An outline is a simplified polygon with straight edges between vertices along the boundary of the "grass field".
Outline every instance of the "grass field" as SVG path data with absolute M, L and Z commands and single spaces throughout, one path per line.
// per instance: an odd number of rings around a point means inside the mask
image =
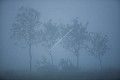
M 55 69 L 55 71 L 41 72 L 39 71 L 31 74 L 31 75 L 30 77 L 30 73 L 23 71 L 11 71 L 1 72 L 0 79 L 1 80 L 120 80 L 120 70 L 112 69 L 111 70 L 95 71 L 83 71 L 79 72 L 73 71 L 74 72 L 66 71 L 68 72 L 64 71 L 58 71 L 60 70 L 56 71 Z

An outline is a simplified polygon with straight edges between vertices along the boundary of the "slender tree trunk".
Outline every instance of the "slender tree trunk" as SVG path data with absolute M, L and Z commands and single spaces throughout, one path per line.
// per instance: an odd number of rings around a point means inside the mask
M 52 64 L 52 68 L 53 66 L 54 63 L 53 62 L 53 57 L 50 49 L 50 53 Z
M 77 66 L 78 72 L 79 72 L 79 53 L 77 53 L 78 55 L 76 56 L 77 58 Z
M 102 66 L 101 57 L 99 55 L 99 57 L 100 69 L 102 72 Z
M 30 63 L 30 74 L 31 72 L 32 64 L 31 66 L 32 59 L 31 48 L 31 44 L 29 44 L 29 51 Z

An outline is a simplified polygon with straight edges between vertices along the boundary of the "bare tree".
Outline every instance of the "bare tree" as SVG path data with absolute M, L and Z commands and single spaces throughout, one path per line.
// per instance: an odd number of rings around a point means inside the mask
M 31 67 L 32 61 L 32 52 L 31 54 L 32 45 L 39 42 L 41 40 L 39 40 L 41 37 L 41 31 L 37 31 L 39 28 L 40 22 L 39 18 L 40 20 L 40 13 L 32 8 L 28 8 L 22 7 L 19 9 L 19 13 L 17 14 L 16 21 L 13 25 L 11 29 L 12 33 L 11 38 L 14 39 L 18 40 L 19 42 L 23 42 L 27 47 L 28 45 L 28 49 L 30 60 L 30 73 L 31 71 L 32 65 Z
M 102 69 L 102 65 L 101 58 L 106 52 L 108 48 L 109 48 L 107 42 L 108 44 L 108 40 L 107 35 L 101 35 L 103 34 L 96 32 L 98 33 L 91 33 L 91 47 L 90 45 L 89 50 L 90 54 L 98 58 L 99 59 L 100 67 L 101 71 Z
M 81 25 L 83 24 L 78 22 L 78 18 L 76 18 L 73 20 L 73 24 L 70 26 L 71 25 L 67 25 L 67 27 L 65 27 L 69 29 L 65 29 L 64 28 L 62 29 L 66 31 L 71 29 L 73 30 L 69 33 L 68 37 L 67 35 L 63 42 L 63 45 L 65 48 L 73 53 L 74 53 L 75 57 L 76 55 L 77 63 L 77 68 L 79 72 L 79 61 L 80 51 L 83 47 L 84 49 L 87 44 L 87 41 L 89 41 L 89 33 L 87 31 L 87 23 L 85 26 Z

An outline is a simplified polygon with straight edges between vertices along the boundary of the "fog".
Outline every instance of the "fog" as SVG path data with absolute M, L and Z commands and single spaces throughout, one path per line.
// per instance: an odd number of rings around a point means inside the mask
M 40 13 L 40 19 L 41 25 L 38 26 L 40 27 L 44 27 L 43 23 L 47 23 L 51 19 L 53 24 L 59 25 L 61 23 L 66 25 L 67 24 L 72 25 L 73 23 L 73 19 L 75 19 L 79 17 L 78 21 L 82 23 L 84 27 L 88 21 L 87 30 L 89 32 L 101 32 L 101 34 L 106 35 L 107 35 L 108 39 L 108 44 L 109 48 L 106 52 L 101 58 L 103 71 L 106 71 L 110 69 L 114 70 L 120 71 L 120 41 L 120 31 L 119 33 L 120 27 L 120 1 L 116 0 L 90 0 L 92 1 L 86 0 L 50 0 L 1 0 L 0 3 L 0 75 L 1 79 L 6 79 L 5 77 L 9 75 L 5 73 L 11 71 L 21 72 L 19 71 L 28 72 L 29 74 L 29 70 L 30 62 L 29 64 L 30 59 L 28 51 L 28 46 L 20 43 L 18 42 L 21 42 L 15 39 L 11 39 L 10 37 L 12 34 L 11 28 L 16 21 L 17 14 L 18 14 L 21 7 L 30 8 L 34 9 Z M 33 44 L 32 48 L 31 49 L 32 58 L 31 65 L 31 73 L 35 74 L 33 73 L 40 72 L 38 71 L 40 67 L 39 62 L 43 60 L 44 56 L 51 65 L 52 61 L 51 63 L 51 57 L 49 54 L 49 49 L 43 46 L 39 43 L 37 44 Z M 86 71 L 90 72 L 91 71 L 99 71 L 100 69 L 99 60 L 97 57 L 90 55 L 88 51 L 84 49 L 82 49 L 79 54 L 79 67 L 80 71 L 78 72 Z M 53 57 L 54 65 L 55 66 L 59 69 L 60 69 L 59 62 L 60 64 L 61 59 L 68 60 L 70 60 L 74 66 L 78 66 L 76 64 L 76 56 L 70 51 L 63 47 L 61 43 L 59 43 L 51 50 L 52 56 Z M 120 72 L 115 74 L 118 76 L 114 77 L 110 77 L 113 79 L 120 79 L 119 74 L 120 76 Z M 67 32 L 63 34 L 64 36 Z M 11 76 L 10 79 L 12 78 Z

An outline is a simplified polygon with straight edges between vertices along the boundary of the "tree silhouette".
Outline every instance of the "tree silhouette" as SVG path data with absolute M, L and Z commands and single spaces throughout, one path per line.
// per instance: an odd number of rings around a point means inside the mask
M 106 52 L 108 48 L 109 48 L 107 44 L 108 42 L 108 40 L 107 35 L 101 35 L 103 34 L 96 32 L 98 33 L 91 33 L 91 47 L 90 45 L 89 50 L 90 54 L 98 58 L 99 59 L 100 67 L 101 71 L 102 69 L 102 65 L 101 58 Z
M 28 8 L 22 7 L 19 9 L 19 13 L 17 14 L 16 21 L 13 25 L 11 29 L 12 33 L 11 38 L 14 39 L 18 40 L 19 42 L 23 42 L 24 44 L 28 46 L 29 55 L 30 59 L 30 73 L 31 71 L 31 66 L 32 68 L 31 64 L 32 60 L 31 48 L 32 50 L 32 45 L 39 42 L 41 37 L 41 31 L 37 31 L 39 27 L 38 27 L 40 24 L 40 20 L 39 22 L 40 17 L 40 13 L 32 8 Z
M 63 42 L 63 45 L 65 48 L 73 53 L 74 53 L 75 57 L 76 55 L 77 63 L 77 68 L 79 72 L 79 57 L 80 51 L 81 49 L 86 47 L 87 43 L 88 40 L 89 42 L 89 33 L 87 32 L 87 28 L 88 22 L 85 26 L 81 25 L 83 24 L 78 22 L 78 18 L 76 18 L 73 20 L 73 24 L 70 26 L 71 25 L 66 25 L 68 26 L 64 29 L 63 27 L 63 30 L 67 31 L 71 29 L 73 30 L 69 33 L 68 37 L 67 35 Z
M 52 62 L 52 67 L 54 65 L 53 60 L 53 56 L 51 52 L 52 48 L 53 48 L 55 43 L 58 41 L 59 37 L 59 33 L 58 28 L 56 24 L 52 23 L 52 20 L 49 20 L 49 21 L 43 24 L 43 30 L 44 34 L 43 41 L 44 39 L 43 43 L 42 43 L 45 48 L 49 51 Z

